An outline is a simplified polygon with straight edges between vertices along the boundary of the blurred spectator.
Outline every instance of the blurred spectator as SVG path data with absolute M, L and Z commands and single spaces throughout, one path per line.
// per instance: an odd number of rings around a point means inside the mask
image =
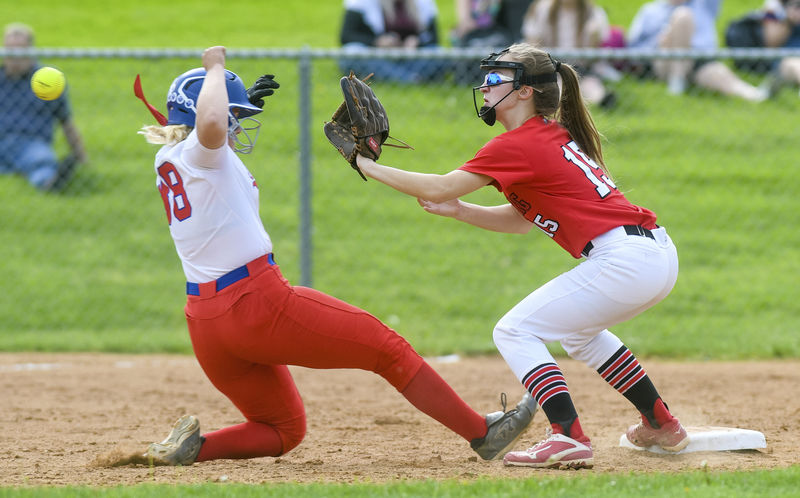
M 511 36 L 506 27 L 498 23 L 498 15 L 500 8 L 501 0 L 455 0 L 457 24 L 451 34 L 451 40 L 454 47 L 505 47 L 511 43 Z
M 536 0 L 501 0 L 501 10 L 499 14 L 500 21 L 503 25 L 507 26 L 512 35 L 512 43 L 517 43 L 523 41 L 522 29 L 522 25 L 524 17 L 531 5 Z
M 526 42 L 540 47 L 565 49 L 588 48 L 597 48 L 603 46 L 610 37 L 612 33 L 606 12 L 591 0 L 539 0 L 530 6 L 524 18 L 522 32 Z M 605 87 L 605 81 L 618 81 L 621 77 L 618 71 L 605 61 L 590 62 L 590 61 L 570 60 L 568 61 L 580 74 L 580 88 L 583 99 L 592 104 L 598 104 L 605 108 L 613 108 L 617 100 L 616 94 Z
M 765 19 L 763 29 L 764 44 L 768 47 L 800 48 L 800 0 L 768 0 L 765 4 Z M 774 91 L 777 85 L 784 84 L 800 85 L 800 57 L 787 57 L 775 63 L 774 70 L 775 84 L 771 87 Z
M 494 49 L 502 49 L 522 40 L 521 25 L 524 14 L 533 0 L 455 0 L 457 26 L 451 31 L 451 42 L 454 47 Z M 482 80 L 483 74 L 476 61 L 460 61 L 453 66 L 456 82 L 463 83 L 476 83 Z
M 521 28 L 521 18 L 533 0 L 455 0 L 457 23 L 451 34 L 452 46 L 459 47 L 504 48 L 522 39 Z
M 33 186 L 44 191 L 59 191 L 67 184 L 77 164 L 87 161 L 80 134 L 72 119 L 66 91 L 55 101 L 42 101 L 35 96 L 30 85 L 31 76 L 41 66 L 32 58 L 6 57 L 0 69 L 0 149 L 0 174 L 23 174 Z M 33 47 L 34 35 L 30 26 L 19 23 L 13 23 L 6 26 L 4 32 L 4 46 L 9 49 Z M 61 124 L 72 153 L 59 162 L 53 149 L 54 123 L 55 119 Z
M 692 49 L 717 49 L 716 19 L 718 15 L 721 0 L 657 0 L 643 5 L 635 16 L 628 34 L 628 45 L 633 48 Z M 739 78 L 731 69 L 720 61 L 712 60 L 660 59 L 652 62 L 652 70 L 657 77 L 667 81 L 669 94 L 679 94 L 684 93 L 689 83 L 729 96 L 733 96 L 756 102 L 764 101 L 768 96 L 767 90 L 752 85 Z
M 424 49 L 435 48 L 439 46 L 437 27 L 438 10 L 434 0 L 344 0 L 345 13 L 340 36 L 340 41 L 344 49 L 357 52 L 367 48 L 393 48 Z M 370 73 L 375 73 L 375 78 L 409 83 L 424 82 L 442 78 L 445 72 L 441 61 L 429 60 L 368 59 L 346 58 L 339 61 L 341 70 L 347 74 L 351 69 L 361 78 Z
M 751 11 L 740 17 L 731 20 L 726 27 L 724 35 L 726 46 L 733 48 L 761 48 L 765 47 L 764 35 L 764 28 L 767 13 L 762 9 Z M 768 73 L 773 63 L 771 60 L 753 59 L 741 59 L 733 58 L 734 68 L 748 72 L 763 73 Z

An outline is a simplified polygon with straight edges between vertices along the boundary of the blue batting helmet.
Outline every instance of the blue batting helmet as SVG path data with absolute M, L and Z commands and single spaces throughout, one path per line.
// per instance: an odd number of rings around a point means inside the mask
M 197 68 L 188 71 L 179 76 L 172 82 L 167 95 L 168 125 L 186 125 L 190 127 L 195 127 L 196 111 L 196 104 L 206 73 L 205 68 Z M 249 102 L 244 84 L 241 78 L 230 70 L 225 70 L 225 75 L 229 104 L 229 114 L 236 119 L 233 110 L 238 109 L 238 119 L 244 118 L 262 112 L 262 109 L 253 105 Z

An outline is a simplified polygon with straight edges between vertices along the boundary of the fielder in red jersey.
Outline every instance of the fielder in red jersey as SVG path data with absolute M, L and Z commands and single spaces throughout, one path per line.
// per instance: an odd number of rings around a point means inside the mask
M 524 218 L 542 230 L 575 258 L 580 258 L 587 241 L 620 225 L 640 225 L 650 229 L 655 228 L 656 217 L 653 212 L 630 203 L 597 163 L 583 153 L 564 127 L 542 116 L 534 116 L 522 125 L 491 140 L 472 159 L 462 166 L 461 170 L 492 177 L 491 184 L 501 191 Z
M 162 126 L 146 126 L 140 131 L 148 142 L 163 145 L 155 157 L 156 186 L 161 195 L 171 233 L 187 279 L 185 312 L 192 344 L 198 362 L 214 386 L 231 400 L 244 417 L 243 423 L 201 434 L 198 418 L 188 414 L 178 419 L 166 440 L 149 445 L 146 455 L 157 465 L 186 465 L 205 460 L 280 456 L 300 444 L 307 430 L 303 403 L 286 365 L 297 365 L 313 368 L 359 368 L 380 374 L 413 405 L 466 440 L 479 456 L 487 460 L 503 456 L 530 423 L 537 405 L 528 392 L 515 408 L 482 416 L 469 407 L 417 353 L 406 340 L 369 313 L 311 288 L 290 285 L 282 275 L 272 252 L 272 242 L 260 219 L 258 185 L 236 152 L 248 153 L 253 147 L 260 123 L 249 117 L 262 111 L 263 99 L 279 87 L 271 75 L 264 75 L 247 91 L 238 75 L 225 69 L 225 47 L 209 47 L 202 55 L 203 67 L 188 71 L 174 80 L 167 95 L 168 119 L 147 104 Z M 145 100 L 137 80 L 135 90 L 140 99 Z
M 499 121 L 507 130 L 484 145 L 470 161 L 444 175 L 413 172 L 386 166 L 359 155 L 357 163 L 363 174 L 417 198 L 421 206 L 430 213 L 450 217 L 492 231 L 526 234 L 535 225 L 575 258 L 586 258 L 577 266 L 532 292 L 503 316 L 492 331 L 495 344 L 517 377 L 546 413 L 552 429 L 545 439 L 527 450 L 506 453 L 505 465 L 537 467 L 578 468 L 593 466 L 591 439 L 583 432 L 565 378 L 545 344 L 558 341 L 572 358 L 585 362 L 638 409 L 642 420 L 628 429 L 626 436 L 633 444 L 644 447 L 656 445 L 677 453 L 690 443 L 686 431 L 668 409 L 637 359 L 608 328 L 637 315 L 666 297 L 676 282 L 678 270 L 677 252 L 665 229 L 657 225 L 653 211 L 631 204 L 617 188 L 603 160 L 600 136 L 581 97 L 576 70 L 537 48 L 521 42 L 483 60 L 480 67 L 487 71 L 483 85 L 473 88 L 473 98 L 480 94 L 482 106 L 475 100 L 476 113 L 490 126 Z M 509 203 L 496 206 L 481 206 L 463 201 L 458 198 L 490 184 L 503 193 Z

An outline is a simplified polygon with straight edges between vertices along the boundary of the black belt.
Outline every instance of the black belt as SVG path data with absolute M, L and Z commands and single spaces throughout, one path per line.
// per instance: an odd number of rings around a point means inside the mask
M 638 225 L 624 225 L 623 227 L 627 235 L 642 236 L 655 240 L 655 238 L 651 230 L 650 230 Z M 581 253 L 584 257 L 587 257 L 589 253 L 594 247 L 591 241 L 585 246 Z

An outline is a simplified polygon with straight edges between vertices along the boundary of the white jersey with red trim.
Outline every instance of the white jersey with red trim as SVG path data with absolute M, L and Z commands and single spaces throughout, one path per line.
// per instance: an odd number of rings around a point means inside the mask
M 163 146 L 155 157 L 156 184 L 161 194 L 174 243 L 188 281 L 200 283 L 214 280 L 230 271 L 272 251 L 272 244 L 259 215 L 259 192 L 255 180 L 241 160 L 227 144 L 215 150 L 208 149 L 199 143 L 195 129 L 184 140 L 173 146 Z

